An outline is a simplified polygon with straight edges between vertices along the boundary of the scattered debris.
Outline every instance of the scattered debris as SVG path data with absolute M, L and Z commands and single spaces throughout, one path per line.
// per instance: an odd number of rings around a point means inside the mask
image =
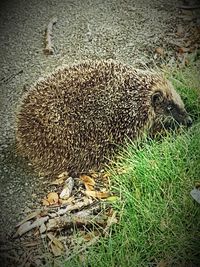
M 49 216 L 44 216 L 46 217 L 37 218 L 34 222 L 28 221 L 27 221 L 21 225 L 20 226 L 14 236 L 14 238 L 19 237 L 17 236 L 21 236 L 27 232 L 35 228 L 37 228 L 41 226 L 41 225 L 49 220 Z
M 54 255 L 55 256 L 59 256 L 61 255 L 63 250 L 64 250 L 64 247 L 61 241 L 57 238 L 51 233 L 48 233 L 47 236 L 50 240 L 50 243 L 49 244 L 51 248 L 52 252 Z
M 60 194 L 60 198 L 65 200 L 69 198 L 71 196 L 72 190 L 74 186 L 74 179 L 71 177 L 69 177 L 65 182 L 64 188 L 63 189 L 61 193 Z
M 45 44 L 44 53 L 48 55 L 50 55 L 54 54 L 54 47 L 52 41 L 52 30 L 53 26 L 57 21 L 57 17 L 53 17 L 55 18 L 52 18 L 48 25 L 46 30 L 45 33 Z
M 77 252 L 83 252 L 87 248 L 98 241 L 101 236 L 105 237 L 109 236 L 111 225 L 115 224 L 118 222 L 116 210 L 115 212 L 111 206 L 112 203 L 119 199 L 117 196 L 113 195 L 109 192 L 109 173 L 100 172 L 98 173 L 92 172 L 88 175 L 82 175 L 78 178 L 68 177 L 68 173 L 61 173 L 53 183 L 49 185 L 54 187 L 54 191 L 47 194 L 47 195 L 42 201 L 43 206 L 27 215 L 21 222 L 17 224 L 17 230 L 13 237 L 27 240 L 26 241 L 26 246 L 35 250 L 38 242 L 45 243 L 41 240 L 44 240 L 48 250 L 56 257 L 66 254 L 68 260 L 75 256 Z M 24 262 L 31 262 L 31 257 L 29 254 L 24 257 Z M 41 263 L 41 258 L 37 261 Z
M 194 23 L 187 23 L 189 24 L 184 26 L 180 23 L 177 28 L 176 35 L 176 39 L 170 43 L 174 46 L 176 52 L 176 56 L 177 62 L 181 65 L 179 66 L 184 66 L 189 64 L 190 59 L 189 55 L 193 53 L 194 56 L 200 48 L 200 27 L 197 25 L 192 24 Z

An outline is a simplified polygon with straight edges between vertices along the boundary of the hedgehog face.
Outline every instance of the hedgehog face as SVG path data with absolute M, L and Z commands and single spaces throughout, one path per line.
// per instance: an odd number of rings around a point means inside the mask
M 158 90 L 153 93 L 151 97 L 152 106 L 153 106 L 156 117 L 156 128 L 164 128 L 169 129 L 167 128 L 173 129 L 180 125 L 184 125 L 188 127 L 192 125 L 192 120 L 185 109 L 184 105 L 180 97 L 172 87 L 169 91 Z M 160 124 L 160 127 L 159 126 L 158 124 Z

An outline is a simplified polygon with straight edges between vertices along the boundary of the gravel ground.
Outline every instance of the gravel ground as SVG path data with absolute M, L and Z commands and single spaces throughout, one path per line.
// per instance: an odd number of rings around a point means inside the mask
M 87 0 L 62 0 L 58 1 L 52 0 L 35 1 L 13 0 L 1 4 L 0 19 L 0 120 L 0 197 L 1 204 L 0 225 L 0 235 L 2 240 L 9 237 L 13 233 L 14 226 L 28 208 L 34 206 L 34 193 L 37 199 L 39 194 L 43 195 L 44 191 L 43 181 L 35 174 L 27 164 L 15 154 L 15 112 L 24 90 L 40 77 L 52 71 L 55 67 L 87 59 L 110 58 L 138 66 L 142 64 L 152 65 L 153 53 L 157 47 L 163 47 L 168 53 L 168 57 L 173 55 L 171 43 L 174 37 L 177 26 L 182 19 L 177 17 L 180 13 L 177 5 L 181 3 L 171 0 L 153 0 L 149 1 L 141 0 Z M 53 41 L 55 45 L 55 54 L 49 57 L 43 54 L 44 42 L 44 29 L 53 16 L 57 16 L 58 20 L 53 30 Z

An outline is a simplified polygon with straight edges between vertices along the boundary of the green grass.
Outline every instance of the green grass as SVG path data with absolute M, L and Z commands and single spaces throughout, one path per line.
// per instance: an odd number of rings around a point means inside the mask
M 112 176 L 113 190 L 120 195 L 120 201 L 114 205 L 120 218 L 119 224 L 112 226 L 112 235 L 108 238 L 101 238 L 99 242 L 88 249 L 84 256 L 84 262 L 80 262 L 79 256 L 75 256 L 70 262 L 65 262 L 64 266 L 79 266 L 104 267 L 119 266 L 124 267 L 129 266 L 140 267 L 161 266 L 159 267 L 176 266 L 193 266 L 197 267 L 200 266 L 200 205 L 191 198 L 190 193 L 194 186 L 195 182 L 200 181 L 200 121 L 199 86 L 200 82 L 195 74 L 197 68 L 193 66 L 183 70 L 177 70 L 171 78 L 175 86 L 185 100 L 186 106 L 195 121 L 193 127 L 187 131 L 183 130 L 177 134 L 173 134 L 169 135 L 161 141 L 146 141 L 139 145 L 129 143 L 122 151 L 112 169 Z M 124 169 L 123 173 L 119 175 L 119 169 Z

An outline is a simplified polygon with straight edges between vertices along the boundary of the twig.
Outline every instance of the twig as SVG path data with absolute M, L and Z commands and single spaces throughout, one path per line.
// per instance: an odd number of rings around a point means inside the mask
M 20 70 L 19 71 L 15 73 L 10 75 L 10 76 L 2 78 L 0 81 L 1 83 L 5 83 L 11 80 L 17 76 L 18 75 L 24 72 L 23 71 L 22 69 Z
M 49 220 L 47 224 L 47 231 L 50 231 L 59 229 L 60 230 L 64 228 L 66 229 L 67 228 L 73 227 L 73 225 L 76 225 L 78 227 L 82 226 L 82 225 L 86 226 L 93 225 L 105 225 L 106 223 L 107 217 L 105 216 L 94 216 L 88 215 L 80 217 L 75 214 L 69 216 L 63 215 L 64 216 L 54 218 Z
M 186 6 L 188 5 L 183 5 L 178 8 L 180 8 L 186 10 L 199 9 L 200 9 L 200 5 Z
M 52 55 L 54 52 L 54 48 L 52 42 L 52 30 L 53 26 L 57 21 L 57 17 L 54 17 L 49 23 L 45 32 L 45 44 L 44 53 L 48 55 Z
M 82 209 L 81 208 L 89 206 L 91 203 L 92 205 L 92 201 L 90 199 L 86 199 L 84 202 L 80 202 L 82 201 L 76 203 L 72 205 L 68 205 L 66 208 L 62 209 L 61 209 L 57 212 L 55 213 L 60 216 L 61 215 L 65 214 L 66 212 L 71 211 L 78 209 Z

